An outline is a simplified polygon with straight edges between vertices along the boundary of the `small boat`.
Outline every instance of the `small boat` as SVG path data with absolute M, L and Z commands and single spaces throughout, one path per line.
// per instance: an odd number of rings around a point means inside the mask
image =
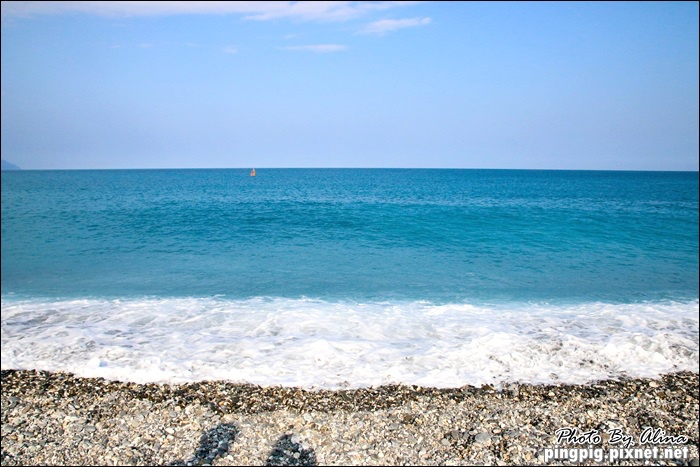
M 254 177 L 255 175 L 256 177 L 256 173 L 255 169 L 252 169 L 250 173 L 250 176 Z

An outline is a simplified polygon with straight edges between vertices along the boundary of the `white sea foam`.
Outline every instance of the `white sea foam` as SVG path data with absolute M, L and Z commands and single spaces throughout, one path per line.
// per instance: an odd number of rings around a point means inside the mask
M 623 376 L 652 377 L 679 370 L 698 370 L 698 301 L 625 304 L 588 303 L 570 306 L 537 304 L 475 306 L 464 304 L 436 305 L 425 302 L 395 303 L 354 303 L 301 299 L 261 298 L 234 301 L 221 298 L 56 301 L 24 300 L 4 296 L 2 300 L 2 369 L 62 370 L 82 376 L 140 382 L 183 382 L 214 379 L 258 384 L 328 388 L 361 387 L 398 383 L 437 387 L 453 387 L 511 382 L 548 383 L 580 383 Z

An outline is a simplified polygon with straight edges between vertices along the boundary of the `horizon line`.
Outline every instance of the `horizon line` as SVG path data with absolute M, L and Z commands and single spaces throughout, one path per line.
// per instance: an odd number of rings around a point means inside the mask
M 238 167 L 152 167 L 108 168 L 54 168 L 32 169 L 16 168 L 18 169 L 2 169 L 2 172 L 50 171 L 110 171 L 167 170 L 250 170 L 254 168 L 256 170 L 473 170 L 544 171 L 567 171 L 592 172 L 699 172 L 699 169 L 587 169 L 565 168 L 509 168 L 467 167 L 324 167 L 320 166 L 316 167 L 290 167 L 240 166 Z

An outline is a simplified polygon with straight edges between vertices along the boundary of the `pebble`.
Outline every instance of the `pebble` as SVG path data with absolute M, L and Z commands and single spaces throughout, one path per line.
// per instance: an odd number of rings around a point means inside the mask
M 485 444 L 490 442 L 491 440 L 491 436 L 487 433 L 482 432 L 482 433 L 477 434 L 474 438 L 474 443 L 477 444 Z
M 575 426 L 581 431 L 619 429 L 637 440 L 646 426 L 662 428 L 667 435 L 687 437 L 688 459 L 644 462 L 648 465 L 698 465 L 698 373 L 688 372 L 674 373 L 657 379 L 611 380 L 582 385 L 548 385 L 510 384 L 499 390 L 491 385 L 445 389 L 399 385 L 336 391 L 260 386 L 213 381 L 177 385 L 139 384 L 76 377 L 69 374 L 27 370 L 2 370 L 2 465 L 426 465 L 516 465 L 545 463 L 544 449 L 556 447 L 556 429 Z M 570 465 L 569 461 L 549 459 L 547 465 Z M 625 459 L 617 465 L 639 465 L 641 461 Z M 610 448 L 608 435 L 599 447 Z M 601 465 L 588 459 L 579 465 Z

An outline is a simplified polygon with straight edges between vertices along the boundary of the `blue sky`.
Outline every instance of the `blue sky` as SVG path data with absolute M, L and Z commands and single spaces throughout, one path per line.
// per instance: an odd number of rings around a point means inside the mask
M 252 167 L 416 167 L 635 170 L 698 170 L 698 69 L 698 2 L 199 2 L 2 2 L 2 158 L 26 169 Z

